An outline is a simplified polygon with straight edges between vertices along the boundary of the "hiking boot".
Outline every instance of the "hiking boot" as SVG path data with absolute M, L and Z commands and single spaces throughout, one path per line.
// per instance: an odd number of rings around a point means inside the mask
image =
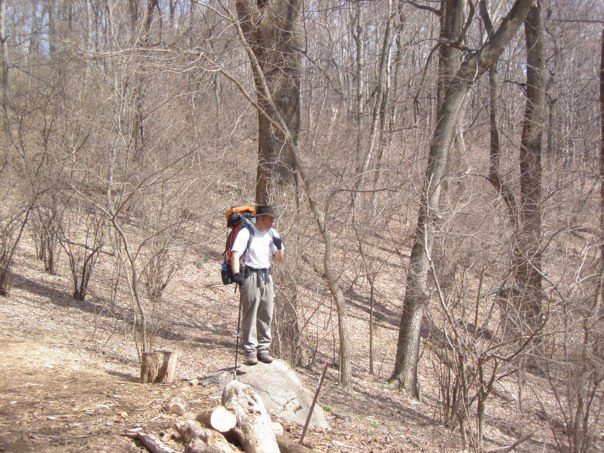
M 258 352 L 257 356 L 260 361 L 268 364 L 272 362 L 273 360 L 272 356 L 266 351 L 261 351 L 263 352 Z
M 246 365 L 251 366 L 256 365 L 258 362 L 257 356 L 255 352 L 252 352 L 247 354 L 247 358 Z

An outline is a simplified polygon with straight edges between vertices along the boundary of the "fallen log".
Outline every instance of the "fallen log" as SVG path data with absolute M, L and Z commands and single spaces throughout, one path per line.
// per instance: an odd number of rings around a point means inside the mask
M 166 445 L 156 436 L 152 434 L 145 433 L 141 430 L 131 430 L 126 433 L 126 436 L 132 439 L 137 440 L 151 453 L 177 453 L 177 451 L 171 448 Z
M 177 352 L 170 350 L 158 350 L 151 352 L 144 352 L 142 356 L 141 371 L 141 383 L 155 383 L 159 382 L 166 383 L 171 383 L 174 381 L 177 358 Z
M 234 453 L 239 451 L 233 445 L 228 442 L 222 434 L 202 426 L 198 423 L 192 420 L 186 420 L 175 425 L 175 428 L 179 434 L 185 445 L 185 453 Z
M 251 387 L 238 381 L 231 381 L 224 389 L 222 393 L 222 405 L 229 410 L 234 413 L 237 420 L 237 426 L 231 431 L 236 437 L 246 453 L 279 453 L 279 447 L 273 431 L 273 426 L 263 401 Z
M 224 406 L 218 406 L 216 407 L 197 414 L 196 420 L 209 428 L 211 428 L 221 433 L 226 433 L 235 427 L 237 422 L 235 414 L 229 411 Z

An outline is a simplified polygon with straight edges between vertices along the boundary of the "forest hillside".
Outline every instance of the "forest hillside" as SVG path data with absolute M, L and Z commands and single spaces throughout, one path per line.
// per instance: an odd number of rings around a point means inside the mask
M 597 451 L 604 448 L 604 184 L 604 74 L 604 6 L 598 0 L 139 0 L 0 0 L 2 120 L 0 144 L 0 451 L 139 451 L 143 446 L 125 434 L 136 428 L 155 434 L 167 449 L 186 450 L 176 424 L 218 404 L 221 395 L 203 379 L 234 366 L 238 337 L 239 291 L 222 283 L 220 273 L 227 232 L 226 210 L 234 206 L 273 205 L 286 256 L 272 267 L 275 295 L 271 354 L 293 367 L 309 390 L 315 391 L 325 365 L 328 371 L 318 400 L 331 429 L 310 428 L 303 443 L 315 451 Z M 175 380 L 170 383 L 140 383 L 154 350 L 178 350 Z M 275 417 L 287 441 L 298 442 L 304 426 Z M 184 414 L 171 408 L 178 398 L 186 402 Z

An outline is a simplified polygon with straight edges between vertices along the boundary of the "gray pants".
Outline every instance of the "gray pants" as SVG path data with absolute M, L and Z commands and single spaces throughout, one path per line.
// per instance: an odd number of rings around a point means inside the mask
M 265 274 L 261 272 L 252 272 L 245 279 L 240 289 L 240 300 L 242 307 L 242 317 L 243 345 L 246 353 L 260 352 L 269 350 L 272 340 L 270 329 L 273 315 L 273 303 L 274 295 L 272 278 L 269 274 Z

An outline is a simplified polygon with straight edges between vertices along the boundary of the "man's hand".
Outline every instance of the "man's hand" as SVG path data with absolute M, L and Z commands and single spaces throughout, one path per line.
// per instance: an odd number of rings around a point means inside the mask
M 243 279 L 240 273 L 237 273 L 233 275 L 233 281 L 237 284 L 241 286 L 243 283 Z
M 282 250 L 283 246 L 283 242 L 281 238 L 276 236 L 274 237 L 273 238 L 273 242 L 277 250 Z

